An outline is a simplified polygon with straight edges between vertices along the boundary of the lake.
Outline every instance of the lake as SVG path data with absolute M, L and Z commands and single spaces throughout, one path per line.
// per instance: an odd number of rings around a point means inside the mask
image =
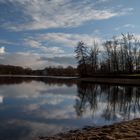
M 1 77 L 0 80 L 0 140 L 30 140 L 35 137 L 42 136 L 49 136 L 57 133 L 79 128 L 80 129 L 87 126 L 99 126 L 113 124 L 113 123 L 132 119 L 140 117 L 140 87 L 136 86 L 116 85 L 102 84 L 83 82 L 77 81 L 73 79 L 70 80 L 66 79 L 59 79 L 37 78 L 33 77 L 27 78 L 19 78 Z

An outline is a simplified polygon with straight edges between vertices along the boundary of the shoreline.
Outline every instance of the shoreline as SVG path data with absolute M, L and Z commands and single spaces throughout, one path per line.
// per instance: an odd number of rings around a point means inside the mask
M 81 131 L 80 129 L 74 130 L 69 131 L 65 133 L 60 133 L 53 136 L 47 137 L 41 137 L 33 139 L 34 140 L 125 140 L 139 140 L 140 138 L 140 119 L 136 119 L 132 120 L 123 122 L 116 123 L 111 125 L 107 125 L 100 127 L 89 127 L 83 128 Z
M 114 77 L 116 78 L 108 77 L 109 78 L 106 77 L 102 78 L 104 77 L 100 78 L 102 77 L 98 77 L 96 78 L 80 78 L 79 80 L 84 82 L 88 82 L 101 83 L 114 84 L 129 85 L 140 85 L 140 79 L 136 78 L 130 78 L 132 79 L 125 77 L 127 78 L 118 78 Z
M 118 84 L 125 85 L 140 85 L 140 76 L 99 76 L 89 77 L 85 77 L 69 76 L 46 76 L 30 75 L 0 75 L 0 78 L 34 78 L 32 79 L 37 78 L 53 79 L 56 80 L 54 79 L 59 80 L 74 80 L 82 82 L 90 82 L 97 83 L 112 84 L 116 84 L 120 85 Z
M 74 76 L 48 76 L 34 75 L 0 75 L 0 78 L 3 77 L 13 78 L 11 77 L 15 78 L 13 77 L 18 78 L 45 78 L 58 79 L 78 79 L 78 77 Z

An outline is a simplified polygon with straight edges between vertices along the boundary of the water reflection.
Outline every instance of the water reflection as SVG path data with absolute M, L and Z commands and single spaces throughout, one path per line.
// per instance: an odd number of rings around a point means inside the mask
M 4 78 L 0 78 L 0 136 L 0 140 L 28 140 L 34 137 L 41 136 L 46 136 L 71 129 L 80 128 L 86 125 L 99 125 L 110 124 L 119 121 L 131 119 L 139 117 L 140 113 L 140 100 L 139 102 L 140 94 L 140 87 L 116 85 L 101 85 L 93 83 L 80 82 L 73 80 L 58 80 L 43 78 L 6 78 L 2 77 Z
M 49 135 L 63 131 L 68 129 L 75 128 L 78 123 L 75 119 L 76 118 L 73 107 L 75 97 L 76 93 L 76 86 L 72 80 L 69 81 L 65 80 L 58 80 L 38 78 L 34 79 L 26 78 L 23 79 L 19 78 L 0 78 L 0 95 L 1 99 L 0 108 L 0 140 L 27 140 L 38 136 Z
M 59 85 L 59 86 L 63 85 L 67 85 L 69 87 L 78 82 L 75 81 L 77 80 L 71 79 L 61 79 L 55 78 L 57 79 L 52 78 L 40 77 L 17 77 L 19 76 L 15 77 L 6 77 L 2 76 L 4 77 L 0 77 L 0 85 L 7 85 L 20 84 L 24 82 L 29 83 L 33 81 L 36 81 L 45 83 L 49 85 Z
M 101 112 L 100 117 L 102 117 L 106 120 L 110 121 L 114 121 L 120 118 L 123 120 L 128 120 L 134 118 L 139 117 L 140 109 L 140 87 L 128 86 L 108 85 L 101 85 L 83 82 L 81 82 L 77 84 L 78 90 L 77 89 L 78 95 L 77 93 L 78 98 L 76 100 L 75 108 L 77 115 L 81 117 L 87 113 L 86 111 L 89 110 L 92 112 L 92 116 L 96 115 L 100 110 Z

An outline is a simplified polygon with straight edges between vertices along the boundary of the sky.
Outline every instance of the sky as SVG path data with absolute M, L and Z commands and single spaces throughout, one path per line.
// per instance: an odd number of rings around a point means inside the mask
M 0 0 L 0 64 L 4 64 L 17 65 L 25 67 L 29 67 L 33 69 L 42 69 L 49 66 L 57 66 L 61 65 L 65 67 L 69 65 L 76 66 L 76 61 L 74 57 L 74 50 L 76 46 L 79 41 L 84 41 L 89 47 L 93 46 L 94 40 L 100 44 L 105 40 L 111 39 L 113 35 L 114 36 L 118 36 L 122 33 L 132 33 L 139 36 L 140 32 L 140 18 L 139 20 L 140 7 L 139 9 L 140 1 L 138 0 L 73 0 Z

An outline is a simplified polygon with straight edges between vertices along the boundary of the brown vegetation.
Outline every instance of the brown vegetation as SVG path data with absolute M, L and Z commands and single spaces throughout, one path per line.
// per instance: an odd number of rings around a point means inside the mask
M 114 124 L 114 125 L 100 127 L 94 128 L 96 127 L 88 127 L 81 130 L 78 130 L 70 131 L 66 133 L 57 134 L 57 135 L 50 137 L 41 137 L 33 140 L 139 140 L 140 138 L 140 119 L 135 119 L 135 120 L 119 123 Z

